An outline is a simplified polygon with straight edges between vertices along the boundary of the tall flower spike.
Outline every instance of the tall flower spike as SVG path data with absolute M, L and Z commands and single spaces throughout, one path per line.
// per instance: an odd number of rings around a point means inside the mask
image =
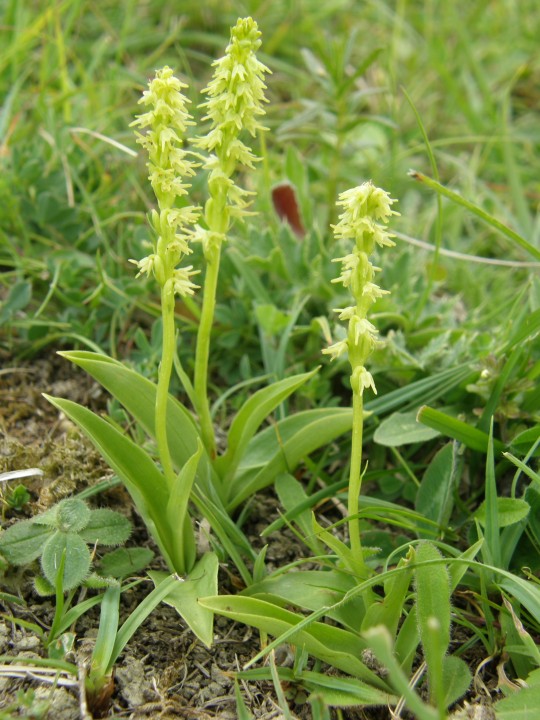
M 136 131 L 137 141 L 148 153 L 149 178 L 157 200 L 159 212 L 152 211 L 151 220 L 157 239 L 154 244 L 154 252 L 140 261 L 134 261 L 140 273 L 153 274 L 162 288 L 167 286 L 173 294 L 190 295 L 196 287 L 188 278 L 195 273 L 178 270 L 175 266 L 190 252 L 189 243 L 193 237 L 193 227 L 199 216 L 199 210 L 193 206 L 175 207 L 178 198 L 185 196 L 190 185 L 185 179 L 194 175 L 197 165 L 191 161 L 182 146 L 182 139 L 189 125 L 194 125 L 187 110 L 188 99 L 180 91 L 187 86 L 173 75 L 172 69 L 167 66 L 158 71 L 138 103 L 148 108 L 146 112 L 138 116 L 131 125 L 143 129 L 148 128 L 147 134 L 142 134 Z
M 383 190 L 374 186 L 370 181 L 340 194 L 337 204 L 344 209 L 334 230 L 336 238 L 349 239 L 354 241 L 352 252 L 334 261 L 342 263 L 341 275 L 331 282 L 341 282 L 349 290 L 356 304 L 344 309 L 337 309 L 340 319 L 348 321 L 348 332 L 347 339 L 324 349 L 322 353 L 331 354 L 332 360 L 348 350 L 351 367 L 351 380 L 353 391 L 361 393 L 369 386 L 376 392 L 372 377 L 365 368 L 365 362 L 377 343 L 377 330 L 367 319 L 368 311 L 377 298 L 389 292 L 372 282 L 377 269 L 370 263 L 369 256 L 376 246 L 394 246 L 386 227 L 390 216 L 400 214 L 390 208 L 395 201 Z
M 256 53 L 261 43 L 261 34 L 255 21 L 250 17 L 237 21 L 231 32 L 231 37 L 225 56 L 214 62 L 215 72 L 212 80 L 203 91 L 209 99 L 200 106 L 206 110 L 205 120 L 211 120 L 211 127 L 207 135 L 196 138 L 195 145 L 211 154 L 205 165 L 210 171 L 209 186 L 212 197 L 206 205 L 206 218 L 208 226 L 215 232 L 226 233 L 231 216 L 240 217 L 246 215 L 249 192 L 237 186 L 230 178 L 240 165 L 252 168 L 257 159 L 251 149 L 238 137 L 244 128 L 254 137 L 258 131 L 266 129 L 259 123 L 259 117 L 265 114 L 263 104 L 267 101 L 264 95 L 264 74 L 271 71 L 257 59 Z M 228 195 L 230 205 L 225 201 Z

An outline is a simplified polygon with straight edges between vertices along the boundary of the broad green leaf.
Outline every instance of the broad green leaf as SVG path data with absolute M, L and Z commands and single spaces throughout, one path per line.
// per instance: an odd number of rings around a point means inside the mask
M 349 574 L 338 570 L 321 571 L 317 570 L 299 570 L 294 572 L 282 573 L 265 578 L 261 581 L 248 587 L 243 593 L 252 597 L 256 596 L 269 601 L 279 598 L 284 605 L 295 605 L 299 608 L 315 611 L 328 606 L 328 617 L 339 622 L 353 631 L 357 631 L 364 611 L 364 604 L 361 596 L 355 597 L 336 608 L 330 607 L 342 600 L 344 595 L 357 585 L 355 578 Z M 262 596 L 272 596 L 272 600 L 268 598 Z
M 46 578 L 52 585 L 56 584 L 63 553 L 65 552 L 64 570 L 61 584 L 64 591 L 68 591 L 81 583 L 89 572 L 90 566 L 90 552 L 84 540 L 78 535 L 74 533 L 66 533 L 56 530 L 44 545 L 41 560 L 42 569 Z
M 301 460 L 315 450 L 324 446 L 352 428 L 352 410 L 348 408 L 324 408 L 297 413 L 273 425 L 259 433 L 251 440 L 232 483 L 227 490 L 229 499 L 228 510 L 236 508 L 241 502 L 259 490 L 273 483 L 276 477 L 283 472 L 291 472 Z
M 487 452 L 489 436 L 485 433 L 456 418 L 450 416 L 438 410 L 425 406 L 420 408 L 417 417 L 418 421 L 448 437 L 456 440 L 473 450 L 483 452 Z M 497 452 L 503 452 L 505 445 L 498 440 L 494 440 L 493 443 Z
M 440 529 L 446 526 L 450 518 L 453 507 L 454 488 L 457 484 L 460 465 L 457 456 L 456 449 L 452 443 L 447 443 L 432 459 L 423 476 L 415 501 L 415 510 L 426 518 L 435 522 Z M 423 537 L 433 537 L 433 530 L 429 525 L 420 523 L 419 534 Z
M 34 523 L 32 520 L 21 520 L 16 523 L 3 532 L 0 536 L 0 552 L 8 561 L 14 565 L 22 565 L 30 563 L 41 555 L 45 541 L 51 534 L 51 528 L 47 526 Z
M 348 631 L 319 622 L 314 621 L 307 627 L 293 634 L 288 641 L 304 649 L 310 654 L 339 669 L 366 681 L 375 687 L 387 691 L 386 683 L 375 673 L 359 660 L 367 646 L 365 642 L 356 635 Z M 232 619 L 255 627 L 274 636 L 278 636 L 288 631 L 305 618 L 301 615 L 259 599 L 237 596 L 217 596 L 204 598 L 199 601 L 203 606 Z
M 197 563 L 187 578 L 175 586 L 162 601 L 175 608 L 197 637 L 208 647 L 212 646 L 213 638 L 213 620 L 214 612 L 199 602 L 200 598 L 217 592 L 217 578 L 219 567 L 218 557 L 213 553 L 206 553 Z M 167 577 L 166 573 L 151 570 L 149 574 L 157 588 Z
M 540 706 L 540 685 L 524 688 L 500 701 L 492 705 L 495 713 L 496 720 L 537 720 Z
M 312 531 L 311 516 L 311 512 L 309 508 L 309 499 L 304 490 L 303 486 L 294 476 L 289 473 L 281 473 L 276 479 L 275 484 L 275 488 L 281 504 L 286 514 L 292 514 L 296 523 L 303 535 L 303 539 L 305 543 L 312 551 L 316 555 L 322 554 L 322 546 L 313 535 Z M 303 505 L 305 509 L 301 509 Z
M 374 439 L 378 444 L 390 447 L 397 447 L 408 444 L 428 441 L 439 435 L 438 431 L 422 425 L 416 419 L 417 412 L 415 410 L 404 413 L 402 412 L 395 412 L 387 418 L 384 419 L 374 432 Z
M 226 452 L 217 462 L 218 471 L 223 479 L 234 473 L 249 443 L 263 422 L 277 406 L 317 373 L 317 369 L 311 372 L 293 376 L 272 384 L 255 392 L 243 405 L 233 420 L 228 435 L 228 446 Z
M 122 547 L 108 553 L 101 558 L 99 565 L 99 572 L 105 576 L 121 579 L 138 574 L 150 563 L 155 554 L 149 548 L 143 547 L 136 547 L 124 548 Z
M 530 505 L 523 499 L 503 497 L 496 498 L 496 511 L 498 518 L 498 527 L 505 527 L 517 523 L 527 517 L 530 511 Z M 474 516 L 483 527 L 486 527 L 487 520 L 486 513 L 486 502 L 484 501 L 475 512 Z
M 156 394 L 156 385 L 143 376 L 111 358 L 87 351 L 60 352 L 61 355 L 86 371 L 117 399 L 151 437 L 155 437 L 154 417 Z M 197 449 L 198 430 L 193 418 L 186 408 L 170 395 L 167 409 L 168 419 L 167 423 L 169 447 L 173 461 L 178 469 L 182 468 Z M 208 457 L 204 454 L 205 460 L 200 463 L 199 469 L 200 481 L 207 484 L 211 472 Z
M 472 680 L 472 675 L 467 665 L 461 658 L 454 656 L 448 656 L 443 658 L 442 674 L 442 683 L 444 690 L 444 704 L 446 708 L 453 704 L 463 696 L 467 691 Z
M 145 451 L 107 422 L 89 410 L 71 401 L 45 396 L 50 402 L 81 428 L 93 443 L 111 467 L 125 484 L 138 510 L 161 550 L 171 569 L 175 569 L 172 536 L 173 529 L 165 522 L 167 504 L 169 495 L 165 478 Z

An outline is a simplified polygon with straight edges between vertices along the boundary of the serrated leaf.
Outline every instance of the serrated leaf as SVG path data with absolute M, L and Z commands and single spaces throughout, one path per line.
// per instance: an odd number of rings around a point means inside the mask
M 374 434 L 374 439 L 378 444 L 389 447 L 398 447 L 403 445 L 426 441 L 438 436 L 439 432 L 430 428 L 426 427 L 418 422 L 416 418 L 416 410 L 404 413 L 397 411 L 381 422 Z
M 124 516 L 117 512 L 107 508 L 102 508 L 90 511 L 89 518 L 86 527 L 78 534 L 88 543 L 96 543 L 104 545 L 118 545 L 124 543 L 130 536 L 132 527 L 128 519 Z
M 80 584 L 88 574 L 90 566 L 90 552 L 85 542 L 78 534 L 56 531 L 44 545 L 41 560 L 42 569 L 47 580 L 55 586 L 63 553 L 65 552 L 65 560 L 62 585 L 64 591 L 70 590 Z
M 7 560 L 14 565 L 22 565 L 30 563 L 41 555 L 45 541 L 51 534 L 51 528 L 48 526 L 39 525 L 30 520 L 22 520 L 13 525 L 3 532 L 0 538 L 0 551 Z

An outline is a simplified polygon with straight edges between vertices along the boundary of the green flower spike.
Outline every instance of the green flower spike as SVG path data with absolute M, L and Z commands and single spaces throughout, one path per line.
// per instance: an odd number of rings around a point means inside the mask
M 362 477 L 361 473 L 363 418 L 363 392 L 370 387 L 376 394 L 375 384 L 372 376 L 365 366 L 367 359 L 377 345 L 377 329 L 367 318 L 370 307 L 380 297 L 388 293 L 373 282 L 375 274 L 379 269 L 371 264 L 369 257 L 376 247 L 389 247 L 394 245 L 386 226 L 390 217 L 400 214 L 390 208 L 395 201 L 386 192 L 375 187 L 370 181 L 341 194 L 337 204 L 344 209 L 333 229 L 336 239 L 352 240 L 355 244 L 351 253 L 333 261 L 341 263 L 341 275 L 332 282 L 340 283 L 351 292 L 355 304 L 343 309 L 336 309 L 340 320 L 348 321 L 347 339 L 338 342 L 321 351 L 335 359 L 347 351 L 351 369 L 351 385 L 353 393 L 353 423 L 348 507 L 350 540 L 354 566 L 350 569 L 364 577 L 367 573 L 361 544 L 358 514 L 358 502 Z
M 167 399 L 175 349 L 175 327 L 174 312 L 176 295 L 183 297 L 193 294 L 197 286 L 190 280 L 195 273 L 192 266 L 176 267 L 191 251 L 189 244 L 194 238 L 193 227 L 199 218 L 199 209 L 193 206 L 176 207 L 177 200 L 186 196 L 190 184 L 185 180 L 195 174 L 196 164 L 188 159 L 187 153 L 182 148 L 182 139 L 189 125 L 194 125 L 186 108 L 189 101 L 180 91 L 187 86 L 175 77 L 171 68 L 165 67 L 156 72 L 155 78 L 150 82 L 139 103 L 148 108 L 146 112 L 138 116 L 132 125 L 143 129 L 148 128 L 146 135 L 136 132 L 138 142 L 148 153 L 149 178 L 157 200 L 159 211 L 153 210 L 151 214 L 151 224 L 155 233 L 153 253 L 139 261 L 133 261 L 139 269 L 139 274 L 154 275 L 161 288 L 161 305 L 163 328 L 163 344 L 156 400 L 156 437 L 160 458 L 165 476 L 170 484 L 174 483 L 175 475 L 169 450 L 166 429 L 166 415 Z
M 210 171 L 208 181 L 210 198 L 206 202 L 204 215 L 206 228 L 198 228 L 197 239 L 201 241 L 206 262 L 203 303 L 197 340 L 194 381 L 195 405 L 199 417 L 204 445 L 212 458 L 216 452 L 214 431 L 209 410 L 207 380 L 210 339 L 213 322 L 221 248 L 232 219 L 246 217 L 251 193 L 237 186 L 232 176 L 240 166 L 252 168 L 257 159 L 250 148 L 240 139 L 241 132 L 246 129 L 252 136 L 264 129 L 258 119 L 264 112 L 264 74 L 270 71 L 257 59 L 255 54 L 261 43 L 259 30 L 255 21 L 249 17 L 237 21 L 231 32 L 231 38 L 224 57 L 214 63 L 215 70 L 213 79 L 203 91 L 208 99 L 200 106 L 206 110 L 205 120 L 211 120 L 211 126 L 206 136 L 197 137 L 195 146 L 211 154 L 204 166 Z
M 249 17 L 237 21 L 236 26 L 231 31 L 231 38 L 224 57 L 214 62 L 215 71 L 213 79 L 203 91 L 209 100 L 199 106 L 208 112 L 203 120 L 211 120 L 211 128 L 206 136 L 197 138 L 196 145 L 211 154 L 204 167 L 210 169 L 209 188 L 211 196 L 205 208 L 205 217 L 209 229 L 214 236 L 209 236 L 209 243 L 219 242 L 227 231 L 231 217 L 241 217 L 247 214 L 249 192 L 237 186 L 231 178 L 238 166 L 254 167 L 254 163 L 258 160 L 251 149 L 238 137 L 244 128 L 253 136 L 264 128 L 258 121 L 259 116 L 264 115 L 263 103 L 267 102 L 265 95 L 264 74 L 271 71 L 257 59 L 255 54 L 261 44 L 261 34 L 255 21 Z

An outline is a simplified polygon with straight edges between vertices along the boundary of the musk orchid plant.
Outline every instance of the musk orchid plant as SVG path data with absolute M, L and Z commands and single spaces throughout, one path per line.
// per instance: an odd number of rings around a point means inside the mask
M 397 706 L 405 705 L 421 720 L 444 720 L 447 708 L 466 691 L 472 678 L 466 664 L 458 657 L 447 655 L 450 641 L 451 593 L 465 572 L 464 563 L 473 560 L 482 543 L 478 543 L 460 557 L 450 571 L 440 551 L 430 542 L 402 548 L 396 566 L 389 569 L 390 557 L 381 573 L 375 573 L 376 561 L 366 559 L 372 550 L 362 546 L 359 518 L 364 513 L 390 521 L 397 510 L 397 525 L 403 523 L 403 509 L 378 506 L 358 508 L 362 476 L 363 395 L 368 388 L 376 392 L 374 380 L 365 363 L 378 343 L 376 327 L 367 319 L 372 304 L 387 292 L 374 283 L 376 268 L 369 259 L 375 248 L 393 246 L 387 227 L 395 200 L 369 181 L 340 195 L 338 204 L 343 210 L 334 229 L 336 238 L 354 243 L 351 252 L 334 260 L 341 263 L 341 274 L 335 280 L 351 292 L 353 304 L 336 310 L 340 319 L 348 322 L 347 337 L 322 351 L 334 359 L 347 352 L 350 365 L 353 413 L 348 498 L 349 546 L 312 517 L 311 524 L 304 518 L 310 501 L 299 487 L 290 492 L 296 481 L 291 475 L 285 479 L 288 489 L 277 487 L 286 511 L 311 549 L 317 537 L 333 551 L 331 556 L 324 557 L 317 547 L 317 557 L 307 561 L 322 564 L 321 570 L 300 570 L 301 559 L 291 564 L 290 568 L 280 568 L 235 596 L 201 598 L 200 605 L 237 621 L 245 622 L 275 637 L 247 666 L 287 641 L 298 649 L 293 671 L 285 668 L 272 669 L 281 681 L 295 681 L 311 694 L 310 701 L 321 700 L 338 707 Z M 419 644 L 423 650 L 430 703 L 425 703 L 409 684 L 409 677 Z M 347 674 L 339 679 L 305 669 L 306 652 Z M 240 672 L 242 679 L 271 679 L 271 669 L 262 668 Z M 409 511 L 409 519 L 421 526 L 422 517 Z M 311 613 L 307 616 L 293 610 L 294 606 Z M 388 674 L 378 671 L 385 667 Z
M 333 260 L 341 263 L 341 275 L 332 282 L 340 283 L 350 291 L 355 304 L 336 310 L 340 320 L 348 321 L 347 338 L 323 350 L 334 359 L 347 351 L 351 369 L 350 381 L 352 390 L 353 422 L 348 502 L 351 554 L 351 569 L 365 578 L 367 574 L 362 548 L 358 516 L 358 499 L 360 494 L 362 474 L 363 398 L 364 391 L 369 388 L 376 392 L 375 384 L 372 375 L 364 366 L 377 344 L 377 329 L 367 318 L 370 307 L 379 298 L 388 293 L 373 282 L 378 269 L 371 263 L 370 256 L 376 247 L 390 247 L 394 245 L 386 226 L 390 217 L 400 214 L 390 208 L 395 201 L 386 192 L 370 183 L 366 182 L 341 194 L 337 204 L 344 209 L 334 230 L 336 239 L 354 241 L 352 251 L 343 257 Z
M 214 77 L 205 90 L 206 100 L 202 105 L 210 129 L 193 140 L 194 151 L 187 148 L 186 130 L 192 125 L 182 84 L 167 66 L 158 72 L 140 101 L 146 111 L 136 118 L 137 140 L 148 154 L 149 177 L 158 205 L 149 216 L 154 237 L 151 253 L 136 262 L 139 274 L 153 277 L 160 287 L 163 330 L 163 345 L 157 385 L 120 362 L 100 354 L 83 351 L 60 353 L 89 373 L 121 403 L 151 440 L 144 448 L 110 422 L 68 399 L 48 398 L 87 434 L 126 486 L 171 570 L 183 580 L 167 597 L 202 641 L 209 645 L 212 640 L 212 613 L 198 605 L 197 597 L 215 594 L 217 587 L 218 557 L 230 556 L 247 586 L 254 580 L 245 558 L 255 563 L 257 555 L 231 517 L 237 507 L 257 491 L 273 483 L 281 473 L 290 471 L 306 456 L 351 428 L 350 409 L 326 408 L 305 411 L 280 419 L 272 426 L 260 429 L 266 418 L 318 370 L 282 379 L 255 392 L 241 407 L 228 430 L 226 447 L 217 449 L 208 395 L 208 367 L 221 252 L 234 221 L 249 215 L 250 193 L 237 185 L 236 174 L 241 168 L 253 170 L 257 158 L 242 138 L 265 130 L 258 120 L 264 113 L 264 75 L 269 70 L 256 59 L 261 34 L 252 18 L 240 19 L 232 30 L 225 56 L 216 62 Z M 196 292 L 193 276 L 199 272 L 203 296 L 192 380 L 176 361 L 175 301 Z M 210 543 L 212 550 L 199 554 L 189 507 L 192 502 L 211 526 Z M 188 202 L 189 181 L 197 171 L 207 173 L 208 198 L 202 211 Z M 176 368 L 192 407 L 191 411 L 169 393 L 172 367 Z M 185 263 L 193 242 L 202 242 L 205 267 L 198 270 Z M 165 581 L 165 573 L 150 573 L 156 585 Z

